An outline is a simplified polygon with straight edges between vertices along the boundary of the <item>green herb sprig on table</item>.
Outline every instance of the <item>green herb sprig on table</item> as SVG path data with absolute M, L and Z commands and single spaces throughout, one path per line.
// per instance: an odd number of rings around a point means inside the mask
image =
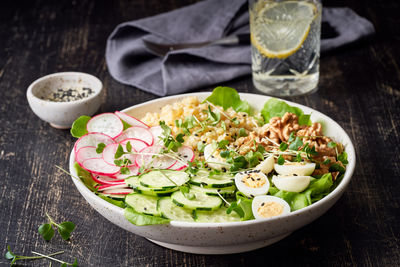
M 55 227 L 58 231 L 62 238 L 66 241 L 70 239 L 71 234 L 75 228 L 75 224 L 74 223 L 69 221 L 65 221 L 59 224 L 57 223 L 46 213 L 46 215 L 50 222 L 40 225 L 38 229 L 39 234 L 45 239 L 43 240 L 50 241 L 53 237 L 55 232 L 53 227 Z
M 34 254 L 38 256 L 28 256 L 18 255 L 11 251 L 11 250 L 10 246 L 7 246 L 7 251 L 5 255 L 6 260 L 11 260 L 10 266 L 13 266 L 17 260 L 33 260 L 46 258 L 61 263 L 61 267 L 71 266 L 76 267 L 78 266 L 77 259 L 75 259 L 73 263 L 70 263 L 51 257 L 57 255 L 64 253 L 64 251 L 59 251 L 54 253 L 48 254 L 47 255 L 32 251 L 33 255 Z

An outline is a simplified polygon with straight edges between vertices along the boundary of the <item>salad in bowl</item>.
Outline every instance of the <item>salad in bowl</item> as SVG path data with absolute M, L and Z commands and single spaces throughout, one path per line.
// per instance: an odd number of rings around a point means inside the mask
M 277 241 L 295 229 L 320 215 L 311 213 L 308 217 L 298 218 L 302 211 L 316 209 L 320 213 L 329 208 L 341 194 L 351 175 L 354 164 L 354 151 L 348 136 L 344 143 L 342 136 L 325 136 L 325 129 L 333 126 L 323 120 L 313 121 L 312 115 L 282 100 L 267 97 L 265 102 L 254 107 L 251 96 L 243 98 L 234 89 L 227 87 L 218 87 L 210 94 L 190 94 L 165 100 L 157 106 L 149 105 L 132 117 L 129 112 L 104 113 L 93 117 L 83 116 L 76 120 L 71 130 L 72 135 L 78 138 L 71 154 L 71 164 L 76 184 L 82 193 L 82 182 L 85 188 L 85 198 L 96 208 L 97 203 L 102 203 L 101 211 L 107 206 L 106 217 L 124 228 L 149 238 L 159 244 L 179 250 L 200 253 L 232 253 L 256 248 Z M 193 238 L 202 231 L 215 231 L 214 227 L 225 226 L 225 230 L 238 227 L 246 227 L 248 231 L 254 223 L 254 232 L 258 225 L 274 225 L 280 229 L 272 232 L 274 236 L 255 238 L 257 244 L 232 247 L 229 237 L 219 239 L 221 250 L 212 250 L 210 242 L 183 241 L 179 238 L 171 239 L 174 234 L 165 234 L 165 228 L 179 226 L 178 232 L 192 233 Z M 298 223 L 288 223 L 287 227 L 277 226 L 281 220 L 290 221 L 291 215 L 296 215 Z M 329 204 L 317 206 L 331 195 L 335 195 L 334 191 L 338 191 Z M 253 243 L 251 238 L 247 237 L 237 243 Z M 346 182 L 342 181 L 347 174 Z M 342 184 L 342 189 L 336 190 Z

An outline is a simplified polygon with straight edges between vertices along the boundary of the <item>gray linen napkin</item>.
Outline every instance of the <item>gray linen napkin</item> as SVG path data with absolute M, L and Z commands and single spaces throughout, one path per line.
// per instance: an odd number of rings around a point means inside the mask
M 106 60 L 109 71 L 113 78 L 122 83 L 136 87 L 159 96 L 171 95 L 181 93 L 205 86 L 214 85 L 251 73 L 251 58 L 249 45 L 224 46 L 212 46 L 172 51 L 163 58 L 158 57 L 147 51 L 142 41 L 143 39 L 158 43 L 186 43 L 213 40 L 230 35 L 249 32 L 249 20 L 247 0 L 207 0 L 183 8 L 151 17 L 119 24 L 107 40 Z M 355 41 L 374 33 L 374 26 L 367 20 L 360 17 L 349 8 L 323 8 L 323 21 L 328 22 L 338 33 L 337 37 L 321 40 L 321 51 L 324 52 Z

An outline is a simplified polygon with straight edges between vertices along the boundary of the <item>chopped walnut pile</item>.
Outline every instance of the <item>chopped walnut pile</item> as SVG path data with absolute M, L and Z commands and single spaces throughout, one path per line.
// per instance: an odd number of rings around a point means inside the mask
M 297 136 L 302 137 L 303 143 L 308 143 L 310 147 L 315 147 L 315 150 L 319 153 L 318 157 L 329 156 L 335 156 L 336 152 L 334 148 L 331 148 L 327 146 L 328 143 L 332 141 L 332 139 L 323 135 L 322 132 L 322 127 L 320 123 L 313 123 L 312 126 L 307 126 L 300 130 L 296 133 Z
M 329 168 L 334 164 L 338 164 L 342 167 L 344 168 L 344 166 L 342 162 L 341 161 L 337 161 L 335 157 L 329 156 L 323 156 L 321 157 L 322 161 L 320 163 L 320 167 L 319 169 L 315 169 L 312 175 L 322 175 L 329 172 Z M 333 180 L 337 180 L 336 179 L 339 174 L 339 172 L 332 172 L 332 176 Z M 328 159 L 328 163 L 325 163 L 325 164 L 322 162 L 326 162 Z
M 288 140 L 291 133 L 292 132 L 296 132 L 302 128 L 298 123 L 298 118 L 295 114 L 286 112 L 282 118 L 278 117 L 274 117 L 270 119 L 268 129 L 266 133 L 266 136 L 274 141 L 279 144 L 283 141 L 287 141 Z
M 271 118 L 268 124 L 249 132 L 248 136 L 239 138 L 235 141 L 234 145 L 242 156 L 254 149 L 253 148 L 259 144 L 263 146 L 267 149 L 272 149 L 274 144 L 279 144 L 282 142 L 287 142 L 292 132 L 297 136 L 302 138 L 303 143 L 308 143 L 309 147 L 314 147 L 318 154 L 314 159 L 318 162 L 323 162 L 325 157 L 330 157 L 334 158 L 336 154 L 342 152 L 341 146 L 334 148 L 328 147 L 328 143 L 332 141 L 330 137 L 323 136 L 321 124 L 316 122 L 309 126 L 299 125 L 297 115 L 287 112 L 281 117 L 275 117 Z M 329 166 L 326 168 L 321 168 L 320 172 L 324 173 L 329 172 Z M 291 156 L 285 156 L 289 161 Z

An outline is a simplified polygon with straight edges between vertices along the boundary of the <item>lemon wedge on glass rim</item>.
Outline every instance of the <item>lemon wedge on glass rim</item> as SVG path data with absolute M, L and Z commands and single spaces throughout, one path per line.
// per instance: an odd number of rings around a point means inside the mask
M 285 58 L 293 54 L 300 49 L 307 37 L 312 23 L 316 16 L 317 12 L 317 6 L 311 2 L 288 1 L 282 2 L 264 2 L 262 7 L 255 7 L 251 14 L 251 42 L 261 54 L 269 58 Z

